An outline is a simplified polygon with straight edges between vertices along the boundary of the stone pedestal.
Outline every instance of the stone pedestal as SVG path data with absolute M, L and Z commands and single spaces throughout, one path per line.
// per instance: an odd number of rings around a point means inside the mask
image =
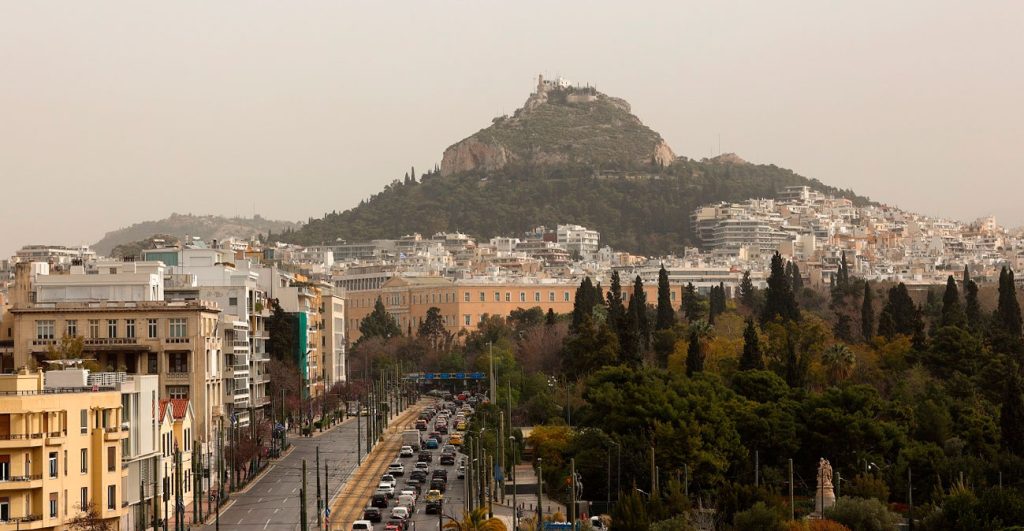
M 824 510 L 835 505 L 835 496 L 832 485 L 822 488 L 820 487 L 815 493 L 815 514 L 822 516 Z

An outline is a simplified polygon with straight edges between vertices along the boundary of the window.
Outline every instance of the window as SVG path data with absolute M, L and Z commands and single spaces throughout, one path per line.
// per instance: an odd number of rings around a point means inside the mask
M 88 450 L 84 448 L 80 450 L 80 473 L 84 474 L 88 473 Z
M 68 457 L 67 450 L 63 450 L 63 473 L 66 477 L 68 473 Z
M 85 511 L 89 505 L 88 494 L 88 487 L 81 487 L 80 492 L 80 506 L 83 511 Z
M 108 464 L 107 471 L 116 471 L 116 446 L 107 446 L 107 456 Z
M 479 301 L 481 302 L 485 302 L 485 293 L 481 291 L 480 293 L 479 291 Z
M 471 315 L 469 314 L 465 314 L 464 317 L 464 323 L 466 326 L 470 326 L 471 324 Z
M 541 293 L 538 291 L 537 290 L 534 294 L 534 302 L 541 302 Z
M 55 452 L 49 452 L 49 478 L 56 478 L 58 475 L 58 454 Z
M 116 338 L 118 330 L 117 321 L 116 319 L 112 319 L 107 321 L 107 326 L 108 330 L 107 335 L 110 338 Z
M 173 318 L 169 320 L 169 337 L 174 338 L 182 338 L 187 337 L 187 320 L 184 318 Z
M 136 321 L 133 319 L 127 319 L 126 322 L 126 332 L 125 337 L 134 339 L 136 336 Z
M 500 302 L 501 298 L 501 296 L 500 292 L 494 292 L 494 301 L 496 302 Z
M 570 300 L 570 296 L 568 291 L 564 291 L 563 294 L 563 301 L 565 302 L 569 302 Z
M 237 306 L 238 304 L 238 298 L 236 297 L 229 297 L 228 304 L 230 306 Z
M 107 492 L 107 508 L 110 510 L 114 510 L 116 507 L 116 485 L 108 485 Z
M 190 451 L 191 433 L 191 429 L 184 429 L 184 451 L 186 452 Z
M 0 522 L 6 522 L 10 520 L 10 505 L 8 497 L 0 497 Z
M 555 294 L 553 291 L 549 291 L 549 298 L 548 296 L 549 302 L 555 302 Z
M 10 455 L 0 455 L 0 481 L 10 481 Z
M 187 353 L 180 352 L 169 353 L 169 372 L 176 373 L 183 373 L 188 372 L 188 366 Z
M 470 302 L 470 294 L 468 291 L 464 293 L 464 302 Z
M 157 333 L 158 329 L 157 319 L 148 319 L 147 323 L 148 333 L 148 337 L 152 339 L 157 337 Z
M 511 300 L 511 296 L 510 292 L 506 292 L 505 295 L 505 302 L 510 302 Z
M 171 399 L 188 399 L 188 386 L 168 386 L 168 394 Z
M 80 433 L 85 435 L 88 431 L 88 409 L 80 409 Z
M 40 320 L 36 322 L 37 332 L 36 339 L 44 340 L 51 339 L 55 339 L 55 321 L 51 320 Z
M 158 365 L 158 353 L 149 353 L 147 356 L 147 374 L 156 374 L 159 372 Z
M 525 292 L 520 292 L 519 295 L 519 301 L 522 302 L 526 302 L 526 297 Z
M 90 319 L 89 322 L 89 338 L 95 339 L 99 337 L 99 320 Z
M 56 518 L 58 510 L 58 497 L 57 493 L 50 493 L 49 504 L 50 518 Z
M 77 320 L 67 320 L 66 323 L 66 335 L 72 337 L 77 336 Z
M 676 293 L 677 292 L 673 291 L 670 294 L 670 299 L 673 301 L 677 300 L 676 299 Z

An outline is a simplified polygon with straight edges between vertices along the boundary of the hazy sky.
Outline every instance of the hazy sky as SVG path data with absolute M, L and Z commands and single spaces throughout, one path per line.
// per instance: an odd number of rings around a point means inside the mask
M 967 219 L 991 213 L 1010 226 L 1024 222 L 1024 2 L 857 1 L 639 2 L 553 1 L 177 2 L 57 2 L 2 0 L 0 14 L 0 254 L 7 255 L 25 243 L 91 244 L 109 230 L 176 212 L 240 214 L 297 220 L 351 207 L 412 167 L 424 170 L 439 161 L 444 148 L 523 104 L 539 73 L 594 84 L 602 91 L 628 100 L 639 117 L 662 134 L 678 154 L 698 158 L 715 154 L 719 145 L 753 162 L 772 163 L 910 210 Z

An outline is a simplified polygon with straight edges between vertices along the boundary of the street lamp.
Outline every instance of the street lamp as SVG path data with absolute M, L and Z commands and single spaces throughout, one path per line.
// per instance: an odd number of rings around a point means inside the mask
M 515 473 L 515 469 L 517 461 L 516 456 L 516 440 L 514 436 L 509 436 L 510 446 L 512 450 L 511 475 L 513 491 L 512 493 L 513 505 L 513 530 L 518 530 L 518 520 L 517 489 Z
M 537 460 L 538 484 L 537 482 L 538 503 L 538 526 L 543 527 L 543 511 L 542 507 L 543 493 L 542 468 L 542 458 L 538 456 Z

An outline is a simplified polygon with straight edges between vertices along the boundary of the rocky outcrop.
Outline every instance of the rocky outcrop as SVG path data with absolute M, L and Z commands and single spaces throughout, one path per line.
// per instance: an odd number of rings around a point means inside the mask
M 645 126 L 631 111 L 631 105 L 624 100 L 608 96 L 590 88 L 545 88 L 542 84 L 512 116 L 495 118 L 492 125 L 447 148 L 444 152 L 440 168 L 442 176 L 468 172 L 486 172 L 499 170 L 514 164 L 551 166 L 563 164 L 590 166 L 604 170 L 613 169 L 627 170 L 653 164 L 667 166 L 676 159 L 675 153 L 658 133 Z

